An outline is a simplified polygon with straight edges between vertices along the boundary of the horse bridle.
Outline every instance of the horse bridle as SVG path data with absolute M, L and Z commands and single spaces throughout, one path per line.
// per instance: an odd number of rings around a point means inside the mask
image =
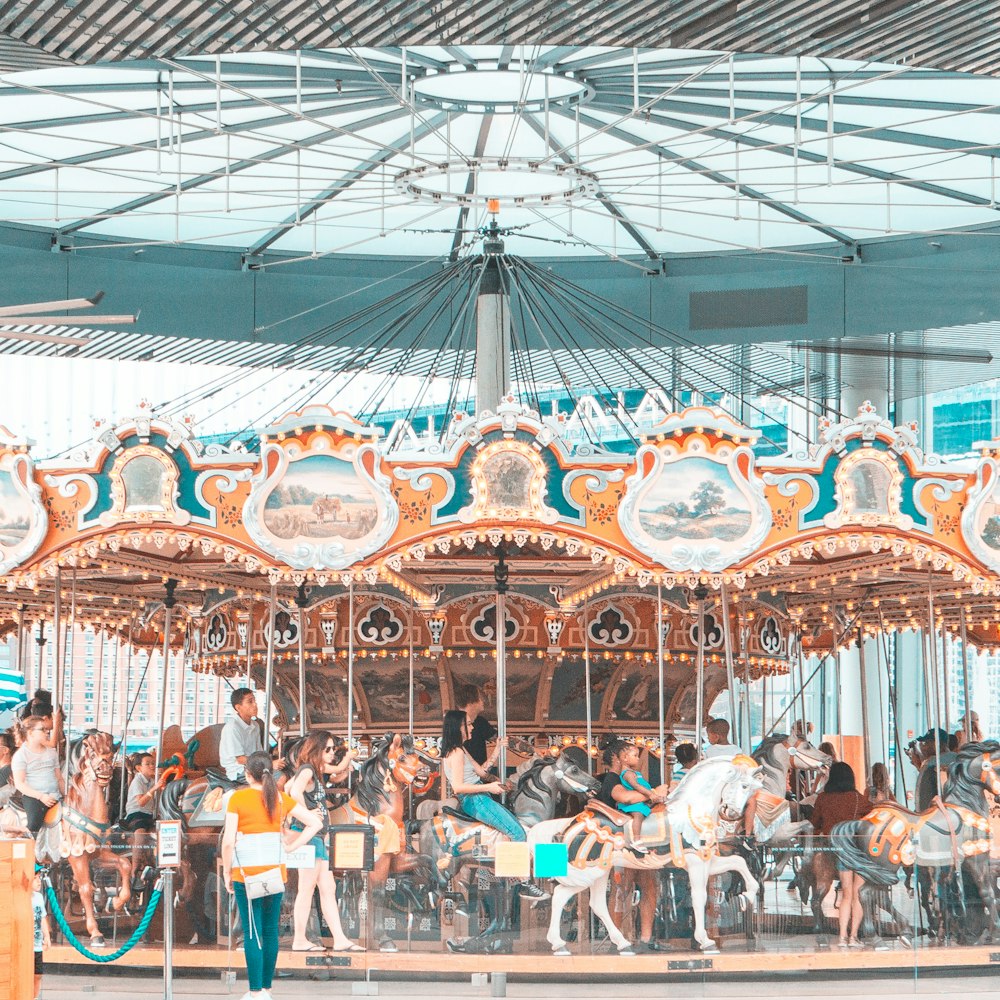
M 983 782 L 995 796 L 1000 796 L 1000 777 L 997 775 L 991 755 L 988 751 L 983 754 L 982 766 L 983 778 Z
M 570 789 L 578 794 L 586 794 L 589 789 L 587 786 L 569 777 L 566 771 L 557 764 L 553 764 L 553 774 L 559 780 L 563 781 Z

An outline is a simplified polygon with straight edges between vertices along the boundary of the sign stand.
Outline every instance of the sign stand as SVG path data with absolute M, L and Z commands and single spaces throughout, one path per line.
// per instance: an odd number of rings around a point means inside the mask
M 172 956 L 174 941 L 173 881 L 175 868 L 180 862 L 180 853 L 182 833 L 180 820 L 159 820 L 157 824 L 157 865 L 161 873 L 163 908 L 164 956 L 163 971 L 163 1000 L 173 1000 L 173 983 Z

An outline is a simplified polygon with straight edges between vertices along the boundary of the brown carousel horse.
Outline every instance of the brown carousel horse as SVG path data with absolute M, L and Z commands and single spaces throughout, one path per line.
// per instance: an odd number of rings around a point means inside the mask
M 860 894 L 867 922 L 872 918 L 872 894 L 895 886 L 900 866 L 916 863 L 921 882 L 938 884 L 939 894 L 926 894 L 937 933 L 941 935 L 948 913 L 942 910 L 942 885 L 954 884 L 954 897 L 961 912 L 965 910 L 964 873 L 971 875 L 988 919 L 982 937 L 992 941 L 1000 928 L 996 895 L 990 868 L 991 837 L 986 792 L 1000 797 L 1000 743 L 992 740 L 964 745 L 950 766 L 941 796 L 930 809 L 918 814 L 892 803 L 880 804 L 865 817 L 835 825 L 831 833 L 831 843 L 840 868 L 856 872 L 865 882 Z M 896 910 L 891 911 L 905 941 L 911 933 L 910 922 Z M 830 887 L 820 885 L 820 899 Z
M 60 854 L 67 859 L 78 887 L 92 947 L 104 947 L 105 940 L 99 929 L 94 909 L 94 887 L 90 868 L 95 861 L 117 866 L 121 886 L 112 902 L 113 911 L 120 912 L 131 898 L 132 863 L 128 853 L 116 853 L 111 846 L 113 817 L 108 798 L 108 791 L 115 773 L 114 757 L 115 749 L 110 734 L 95 731 L 83 737 L 77 744 L 79 756 L 76 770 L 69 782 L 62 808 L 62 817 Z
M 414 748 L 413 736 L 389 733 L 362 765 L 357 778 L 356 790 L 348 802 L 330 811 L 330 825 L 351 824 L 370 824 L 376 830 L 375 864 L 371 874 L 373 922 L 371 936 L 382 952 L 395 952 L 397 948 L 386 928 L 386 881 L 391 876 L 413 871 L 421 860 L 409 850 L 404 821 L 404 794 L 428 761 Z

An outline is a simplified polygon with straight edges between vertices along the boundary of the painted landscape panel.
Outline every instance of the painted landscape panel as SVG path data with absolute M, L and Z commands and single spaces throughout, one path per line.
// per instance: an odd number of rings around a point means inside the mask
M 735 541 L 747 533 L 751 527 L 752 515 L 749 502 L 736 485 L 728 468 L 710 459 L 693 456 L 665 466 L 650 489 L 642 496 L 638 506 L 638 517 L 641 528 L 651 537 L 660 541 L 671 541 L 677 539 L 714 539 L 722 541 Z
M 30 528 L 31 518 L 31 507 L 29 501 L 17 490 L 10 472 L 0 472 L 0 546 L 13 547 L 25 539 Z
M 1000 551 L 1000 479 L 995 478 L 989 495 L 982 505 L 977 513 L 977 519 L 976 530 L 983 542 L 991 548 Z
M 378 510 L 374 493 L 358 475 L 352 463 L 331 455 L 310 455 L 303 459 L 292 462 L 281 481 L 269 495 L 264 506 L 263 518 L 266 528 L 275 536 L 283 539 L 306 538 L 329 538 L 358 539 L 368 534 L 377 524 Z

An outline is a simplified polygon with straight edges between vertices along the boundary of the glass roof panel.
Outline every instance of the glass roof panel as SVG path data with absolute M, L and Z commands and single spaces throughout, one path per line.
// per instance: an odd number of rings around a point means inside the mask
M 443 254 L 473 252 L 480 228 L 490 220 L 486 198 L 498 197 L 509 250 L 527 256 L 591 255 L 646 256 L 692 251 L 794 247 L 994 222 L 1000 80 L 900 66 L 685 50 L 642 50 L 635 70 L 632 50 L 594 47 L 567 51 L 546 46 L 426 47 L 403 50 L 377 49 L 243 54 L 213 57 L 42 70 L 5 76 L 0 88 L 0 117 L 7 125 L 0 149 L 0 210 L 4 218 L 88 237 L 224 245 L 283 253 Z

